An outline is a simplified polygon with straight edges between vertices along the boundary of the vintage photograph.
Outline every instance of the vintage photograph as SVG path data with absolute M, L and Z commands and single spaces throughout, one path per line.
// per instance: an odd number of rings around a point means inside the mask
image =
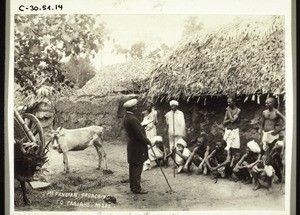
M 209 211 L 284 211 L 286 207 L 286 165 L 286 74 L 285 15 L 149 14 L 14 14 L 14 110 L 13 191 L 14 211 Z

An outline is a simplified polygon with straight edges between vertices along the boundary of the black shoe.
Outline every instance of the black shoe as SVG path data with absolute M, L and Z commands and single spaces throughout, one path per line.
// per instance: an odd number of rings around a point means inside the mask
M 129 183 L 131 181 L 128 179 L 124 179 L 119 182 L 123 183 Z
M 146 194 L 149 192 L 147 191 L 142 189 L 141 190 L 137 190 L 131 191 L 135 194 Z

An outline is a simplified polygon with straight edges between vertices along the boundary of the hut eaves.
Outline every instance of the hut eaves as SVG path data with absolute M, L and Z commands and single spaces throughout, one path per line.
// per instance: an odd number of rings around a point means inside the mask
M 250 19 L 237 20 L 229 25 L 216 29 L 205 31 L 182 41 L 165 59 L 154 68 L 151 75 L 148 96 L 154 97 L 177 98 L 188 99 L 192 97 L 196 97 L 208 95 L 225 95 L 233 92 L 245 95 L 270 93 L 276 95 L 284 94 L 285 92 L 284 27 L 284 22 L 283 17 L 277 16 L 261 16 Z

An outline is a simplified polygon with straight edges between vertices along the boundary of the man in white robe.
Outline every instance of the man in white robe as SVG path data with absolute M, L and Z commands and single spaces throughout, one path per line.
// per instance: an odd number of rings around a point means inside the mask
M 177 143 L 178 140 L 186 136 L 186 127 L 185 120 L 183 112 L 177 109 L 179 104 L 178 103 L 177 101 L 173 100 L 169 102 L 171 103 L 170 104 L 171 109 L 170 111 L 166 113 L 165 117 L 167 126 L 168 126 L 169 142 L 169 148 L 170 150 L 177 145 L 174 144 Z

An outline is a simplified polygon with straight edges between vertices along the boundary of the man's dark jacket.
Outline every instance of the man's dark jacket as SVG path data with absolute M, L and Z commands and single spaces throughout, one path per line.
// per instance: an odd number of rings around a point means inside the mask
M 148 158 L 148 151 L 147 144 L 151 144 L 149 140 L 146 136 L 145 132 L 139 120 L 135 117 L 133 113 L 129 112 L 126 112 L 123 123 L 127 134 L 127 160 L 129 164 L 135 165 L 139 165 L 144 163 Z

